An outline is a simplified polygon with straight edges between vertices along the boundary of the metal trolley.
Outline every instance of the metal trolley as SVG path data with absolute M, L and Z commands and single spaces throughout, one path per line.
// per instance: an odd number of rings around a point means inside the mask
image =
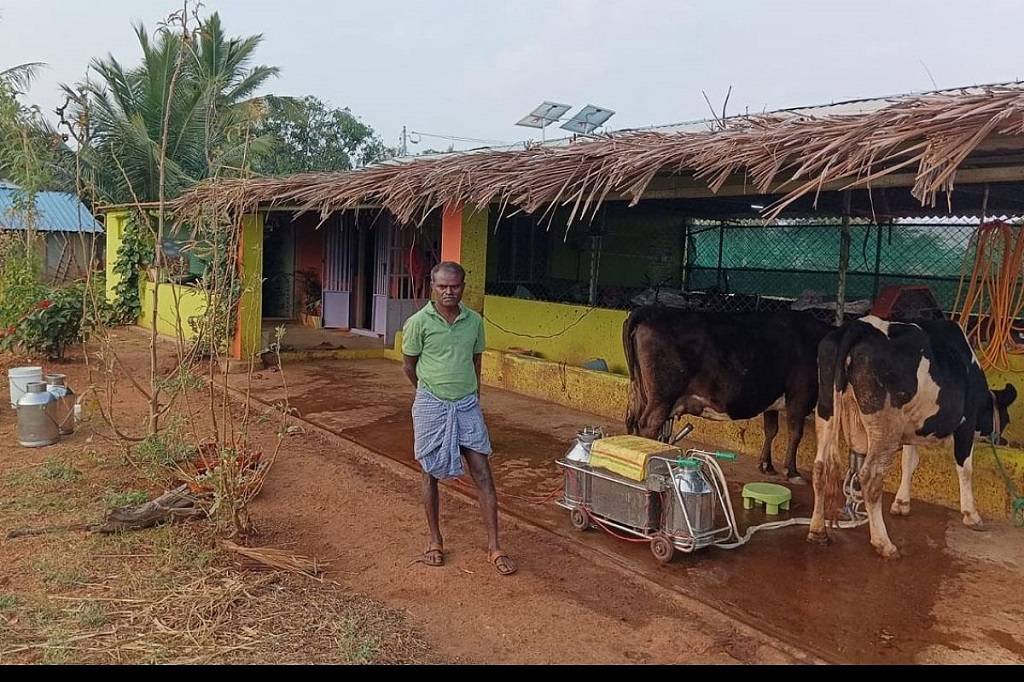
M 563 458 L 555 461 L 564 471 L 564 494 L 558 505 L 570 511 L 570 521 L 575 530 L 584 531 L 593 524 L 609 529 L 615 529 L 649 540 L 652 553 L 661 564 L 671 561 L 676 550 L 689 553 L 706 546 L 727 542 L 735 537 L 735 527 L 731 523 L 724 480 L 712 474 L 715 459 L 736 460 L 734 453 L 715 453 L 692 449 L 677 460 L 656 456 L 648 457 L 643 481 L 630 480 L 615 473 Z

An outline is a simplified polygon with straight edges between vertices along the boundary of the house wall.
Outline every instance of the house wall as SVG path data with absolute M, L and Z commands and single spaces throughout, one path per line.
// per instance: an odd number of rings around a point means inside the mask
M 543 359 L 578 366 L 595 357 L 604 359 L 613 373 L 627 374 L 626 363 L 622 345 L 622 326 L 627 316 L 626 311 L 604 309 L 487 295 L 484 300 L 485 328 L 488 348 L 504 351 L 513 348 L 527 348 Z
M 85 234 L 57 232 L 45 232 L 45 277 L 50 278 L 55 276 L 58 270 L 65 244 L 71 253 L 71 259 L 70 266 L 67 271 L 66 280 L 82 279 L 86 276 L 90 263 L 98 258 L 102 262 L 105 247 L 102 234 L 89 233 Z
M 242 237 L 239 249 L 241 265 L 242 289 L 231 353 L 237 358 L 245 357 L 259 350 L 260 339 L 263 214 L 244 216 L 242 223 Z M 157 331 L 168 336 L 177 337 L 179 332 L 186 341 L 195 337 L 188 319 L 204 314 L 208 302 L 204 293 L 192 287 L 163 283 L 159 285 L 158 294 L 154 293 L 155 284 L 146 280 L 143 274 L 140 284 L 140 297 L 143 311 L 136 323 L 145 327 L 151 326 L 154 294 L 157 297 Z M 117 259 L 117 252 L 123 240 L 129 221 L 130 212 L 126 210 L 110 211 L 106 217 L 106 289 L 108 301 L 115 298 L 114 288 L 121 278 L 113 269 Z
M 157 330 L 159 334 L 177 338 L 180 327 L 182 339 L 187 341 L 195 338 L 193 327 L 189 322 L 190 318 L 201 318 L 207 310 L 207 297 L 202 291 L 193 287 L 168 283 L 161 283 L 157 292 L 156 284 L 147 280 L 141 284 L 141 294 L 142 312 L 136 324 L 148 329 L 152 327 L 152 316 L 154 297 L 157 296 Z

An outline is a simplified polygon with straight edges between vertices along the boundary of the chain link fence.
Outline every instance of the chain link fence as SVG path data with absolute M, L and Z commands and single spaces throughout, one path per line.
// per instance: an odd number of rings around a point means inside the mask
M 839 273 L 842 221 L 838 218 L 824 220 L 780 220 L 766 227 L 761 221 L 709 221 L 661 220 L 659 226 L 645 224 L 633 230 L 626 220 L 606 227 L 601 234 L 584 234 L 565 239 L 521 220 L 498 231 L 491 237 L 487 294 L 625 310 L 654 301 L 695 310 L 742 312 L 791 308 L 819 311 L 824 320 L 834 318 Z M 845 301 L 847 314 L 862 314 L 888 285 L 928 285 L 942 311 L 948 312 L 954 307 L 965 259 L 971 259 L 971 238 L 979 224 L 977 218 L 944 218 L 931 220 L 903 219 L 883 224 L 852 220 L 848 227 L 850 238 Z

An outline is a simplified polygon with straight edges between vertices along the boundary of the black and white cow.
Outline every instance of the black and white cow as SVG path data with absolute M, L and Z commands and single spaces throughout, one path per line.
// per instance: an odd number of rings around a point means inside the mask
M 813 411 L 817 392 L 817 346 L 830 328 L 807 312 L 722 313 L 694 312 L 661 306 L 644 306 L 633 311 L 623 325 L 623 343 L 631 380 L 626 425 L 628 433 L 655 439 L 668 418 L 686 414 L 716 420 L 743 420 L 763 414 L 765 437 L 760 459 L 760 471 L 774 474 L 771 453 L 772 443 L 778 431 L 779 411 L 786 411 L 789 439 L 786 458 L 786 473 L 792 482 L 804 482 L 796 467 L 796 452 L 804 430 L 805 418 Z
M 902 446 L 902 480 L 890 513 L 909 515 L 911 478 L 918 462 L 916 446 L 952 440 L 959 481 L 963 524 L 976 529 L 982 527 L 972 494 L 972 457 L 976 435 L 1002 431 L 1008 423 L 1008 408 L 1017 396 L 1012 384 L 993 392 L 960 326 L 950 321 L 890 322 L 869 315 L 833 331 L 821 342 L 818 355 L 819 383 L 816 418 L 817 452 L 813 475 L 815 501 L 808 541 L 827 542 L 826 513 L 833 514 L 842 494 L 837 492 L 849 458 L 839 452 L 840 431 L 854 452 L 865 456 L 858 474 L 870 525 L 871 543 L 883 558 L 898 558 L 898 550 L 887 535 L 880 501 L 885 473 Z

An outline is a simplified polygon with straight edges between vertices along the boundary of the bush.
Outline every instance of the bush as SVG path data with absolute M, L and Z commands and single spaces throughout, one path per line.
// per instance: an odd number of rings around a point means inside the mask
M 88 300 L 86 288 L 82 282 L 51 290 L 43 289 L 44 297 L 32 304 L 16 325 L 7 328 L 0 339 L 0 348 L 8 349 L 19 346 L 29 353 L 45 353 L 52 359 L 59 359 L 63 357 L 67 345 L 84 340 L 99 326 L 105 313 L 105 303 L 97 316 L 92 300 Z M 97 301 L 102 302 L 102 297 L 97 297 Z

